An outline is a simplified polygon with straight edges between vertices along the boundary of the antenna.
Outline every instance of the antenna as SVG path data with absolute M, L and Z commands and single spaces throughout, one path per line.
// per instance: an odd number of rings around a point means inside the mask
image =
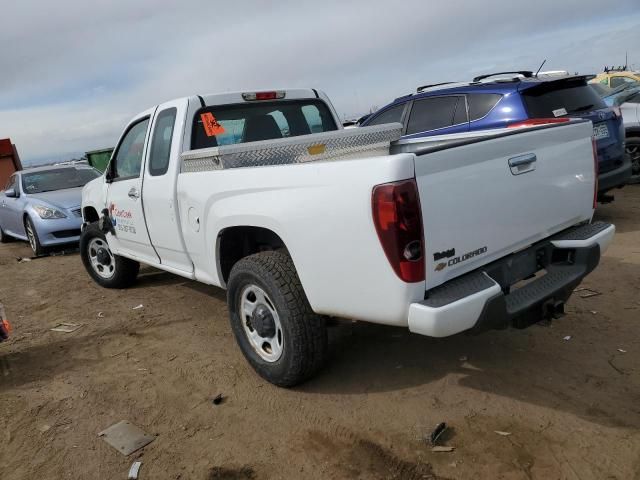
M 542 63 L 536 72 L 534 76 L 535 77 L 537 78 L 538 74 L 541 70 L 543 66 L 546 62 L 546 59 L 544 59 Z
M 628 66 L 628 51 L 626 51 L 625 54 L 625 62 L 624 71 L 626 71 Z

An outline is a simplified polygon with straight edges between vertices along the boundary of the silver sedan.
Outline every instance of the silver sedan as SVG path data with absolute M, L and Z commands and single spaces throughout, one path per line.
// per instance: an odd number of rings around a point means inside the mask
M 10 237 L 28 241 L 35 255 L 42 255 L 47 247 L 78 242 L 82 220 L 81 207 L 81 196 L 82 188 L 86 183 L 101 175 L 98 171 L 88 166 L 73 165 L 69 166 L 52 166 L 35 168 L 17 172 L 12 175 L 0 196 L 0 242 L 5 241 Z

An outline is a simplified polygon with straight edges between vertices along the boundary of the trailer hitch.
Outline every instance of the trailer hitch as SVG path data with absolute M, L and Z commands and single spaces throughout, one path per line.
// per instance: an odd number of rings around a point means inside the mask
M 543 317 L 546 319 L 559 319 L 565 315 L 565 309 L 564 311 L 565 302 L 561 301 L 557 301 L 553 299 L 549 299 L 542 305 L 543 313 Z

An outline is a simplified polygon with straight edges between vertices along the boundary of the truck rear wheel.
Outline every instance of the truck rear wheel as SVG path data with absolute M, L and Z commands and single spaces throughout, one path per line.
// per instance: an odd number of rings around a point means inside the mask
M 326 358 L 328 342 L 325 319 L 312 311 L 290 257 L 282 251 L 267 251 L 247 256 L 236 263 L 231 271 L 228 284 L 228 298 L 231 326 L 237 341 L 245 357 L 260 376 L 278 386 L 291 387 L 309 378 L 321 368 Z
M 138 262 L 113 254 L 110 250 L 104 233 L 99 228 L 97 223 L 91 223 L 83 229 L 80 239 L 80 254 L 85 268 L 94 281 L 103 287 L 108 288 L 125 288 L 134 283 L 137 277 L 140 266 Z

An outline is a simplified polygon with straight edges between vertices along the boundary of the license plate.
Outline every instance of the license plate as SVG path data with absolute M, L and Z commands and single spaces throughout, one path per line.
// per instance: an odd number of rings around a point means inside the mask
M 608 128 L 606 124 L 596 124 L 598 125 L 594 125 L 593 131 L 593 135 L 596 141 L 597 140 L 609 137 L 609 133 Z

